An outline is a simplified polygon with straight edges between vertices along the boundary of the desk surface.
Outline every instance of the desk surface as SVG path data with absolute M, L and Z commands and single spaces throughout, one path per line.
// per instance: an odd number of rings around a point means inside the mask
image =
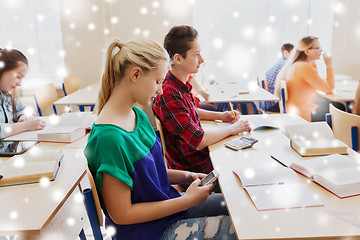
M 230 85 L 232 84 L 225 85 L 226 89 L 224 90 L 219 89 L 221 88 L 212 89 L 209 91 L 210 97 L 210 99 L 202 102 L 216 103 L 229 102 L 229 101 L 234 102 L 242 102 L 265 101 L 276 101 L 280 100 L 276 96 L 261 88 L 257 86 L 254 87 L 254 89 L 245 89 L 236 84 Z
M 97 100 L 99 89 L 99 83 L 95 83 L 89 86 L 78 90 L 54 102 L 55 105 L 95 105 L 95 104 Z
M 219 182 L 231 217 L 234 224 L 238 239 L 286 239 L 293 238 L 300 239 L 304 238 L 311 239 L 321 238 L 332 239 L 339 239 L 339 236 L 351 237 L 351 239 L 360 239 L 360 211 L 359 207 L 360 203 L 360 196 L 341 199 L 332 194 L 316 184 L 311 182 L 304 177 L 300 176 L 301 180 L 312 190 L 317 194 L 324 204 L 324 207 L 315 207 L 281 210 L 259 211 L 256 209 L 247 193 L 243 189 L 239 180 L 232 172 L 235 169 L 262 167 L 277 165 L 278 163 L 270 157 L 270 153 L 277 147 L 284 146 L 289 146 L 289 139 L 283 134 L 281 130 L 266 130 L 262 131 L 253 131 L 251 135 L 259 140 L 253 147 L 247 150 L 235 151 L 225 148 L 224 144 L 229 138 L 210 146 L 210 154 L 213 165 L 220 172 Z M 267 125 L 272 122 L 283 125 L 301 123 L 307 122 L 299 117 L 286 114 L 274 114 L 266 116 L 258 115 L 253 115 L 241 116 L 248 120 L 251 125 L 252 120 L 263 118 L 263 122 Z M 219 123 L 209 122 L 201 122 L 204 129 L 213 128 Z M 346 221 L 348 221 L 359 225 L 357 227 Z
M 344 80 L 342 81 L 336 81 L 335 84 L 335 92 L 332 94 L 321 94 L 325 97 L 332 101 L 340 102 L 345 101 L 354 101 L 355 99 L 355 95 L 359 82 L 358 80 Z
M 81 148 L 75 148 L 71 149 L 63 149 L 64 157 L 61 163 L 57 177 L 53 182 L 50 182 L 48 186 L 44 187 L 39 184 L 34 184 L 17 186 L 5 187 L 0 188 L 0 197 L 1 201 L 0 208 L 0 235 L 4 235 L 21 234 L 19 235 L 29 234 L 33 235 L 40 234 L 59 211 L 86 174 L 87 164 Z M 75 202 L 73 206 L 72 214 L 75 215 L 77 211 L 84 207 L 82 195 L 73 197 Z M 63 225 L 79 224 L 76 217 L 72 219 L 61 219 Z M 54 227 L 60 228 L 62 226 L 58 225 Z M 74 234 L 80 234 L 78 232 Z

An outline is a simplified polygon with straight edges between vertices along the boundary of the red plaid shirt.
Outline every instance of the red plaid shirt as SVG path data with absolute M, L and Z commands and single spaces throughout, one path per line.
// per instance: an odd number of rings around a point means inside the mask
M 188 170 L 188 171 L 208 173 L 213 170 L 210 160 L 208 148 L 197 150 L 196 148 L 200 143 L 204 135 L 204 131 L 200 124 L 193 97 L 191 93 L 192 86 L 188 82 L 185 84 L 177 78 L 169 71 L 162 85 L 163 94 L 156 97 L 152 108 L 155 115 L 161 122 L 166 144 L 166 156 L 170 169 Z

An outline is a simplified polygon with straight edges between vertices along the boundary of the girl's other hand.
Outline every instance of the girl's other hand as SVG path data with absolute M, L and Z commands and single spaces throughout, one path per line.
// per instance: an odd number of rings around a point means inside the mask
M 34 120 L 31 120 L 26 122 L 26 126 L 28 131 L 41 130 L 45 128 L 46 126 L 46 125 L 45 121 L 38 119 Z
M 212 192 L 213 186 L 214 188 L 214 182 L 213 184 L 209 184 L 204 186 L 200 186 L 201 180 L 199 179 L 195 179 L 197 180 L 193 181 L 186 191 L 185 195 L 183 195 L 184 199 L 185 197 L 189 203 L 189 208 L 192 207 L 196 206 L 204 202 Z

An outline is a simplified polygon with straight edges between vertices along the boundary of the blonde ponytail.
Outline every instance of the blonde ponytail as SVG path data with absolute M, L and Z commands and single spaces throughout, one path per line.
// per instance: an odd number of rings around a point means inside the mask
M 99 114 L 110 97 L 117 83 L 122 79 L 126 69 L 130 65 L 132 65 L 141 68 L 143 72 L 149 71 L 157 68 L 161 61 L 165 61 L 169 62 L 169 56 L 165 49 L 157 43 L 148 39 L 137 39 L 122 44 L 119 40 L 114 40 L 109 46 L 107 50 L 105 68 L 102 77 L 101 87 L 98 95 L 97 112 Z
M 123 45 L 120 41 L 116 40 L 114 40 L 109 46 L 107 50 L 105 68 L 102 77 L 100 89 L 98 96 L 97 113 L 100 113 L 103 107 L 108 100 L 114 88 L 115 82 L 114 75 L 113 56 L 113 52 L 116 47 L 119 47 L 119 52 L 120 50 Z

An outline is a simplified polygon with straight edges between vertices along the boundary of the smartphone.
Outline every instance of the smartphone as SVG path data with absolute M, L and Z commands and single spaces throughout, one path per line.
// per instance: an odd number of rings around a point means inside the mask
M 214 168 L 214 170 L 204 177 L 201 181 L 201 182 L 200 186 L 204 186 L 208 184 L 212 184 L 215 180 L 216 181 L 219 175 L 217 171 Z

